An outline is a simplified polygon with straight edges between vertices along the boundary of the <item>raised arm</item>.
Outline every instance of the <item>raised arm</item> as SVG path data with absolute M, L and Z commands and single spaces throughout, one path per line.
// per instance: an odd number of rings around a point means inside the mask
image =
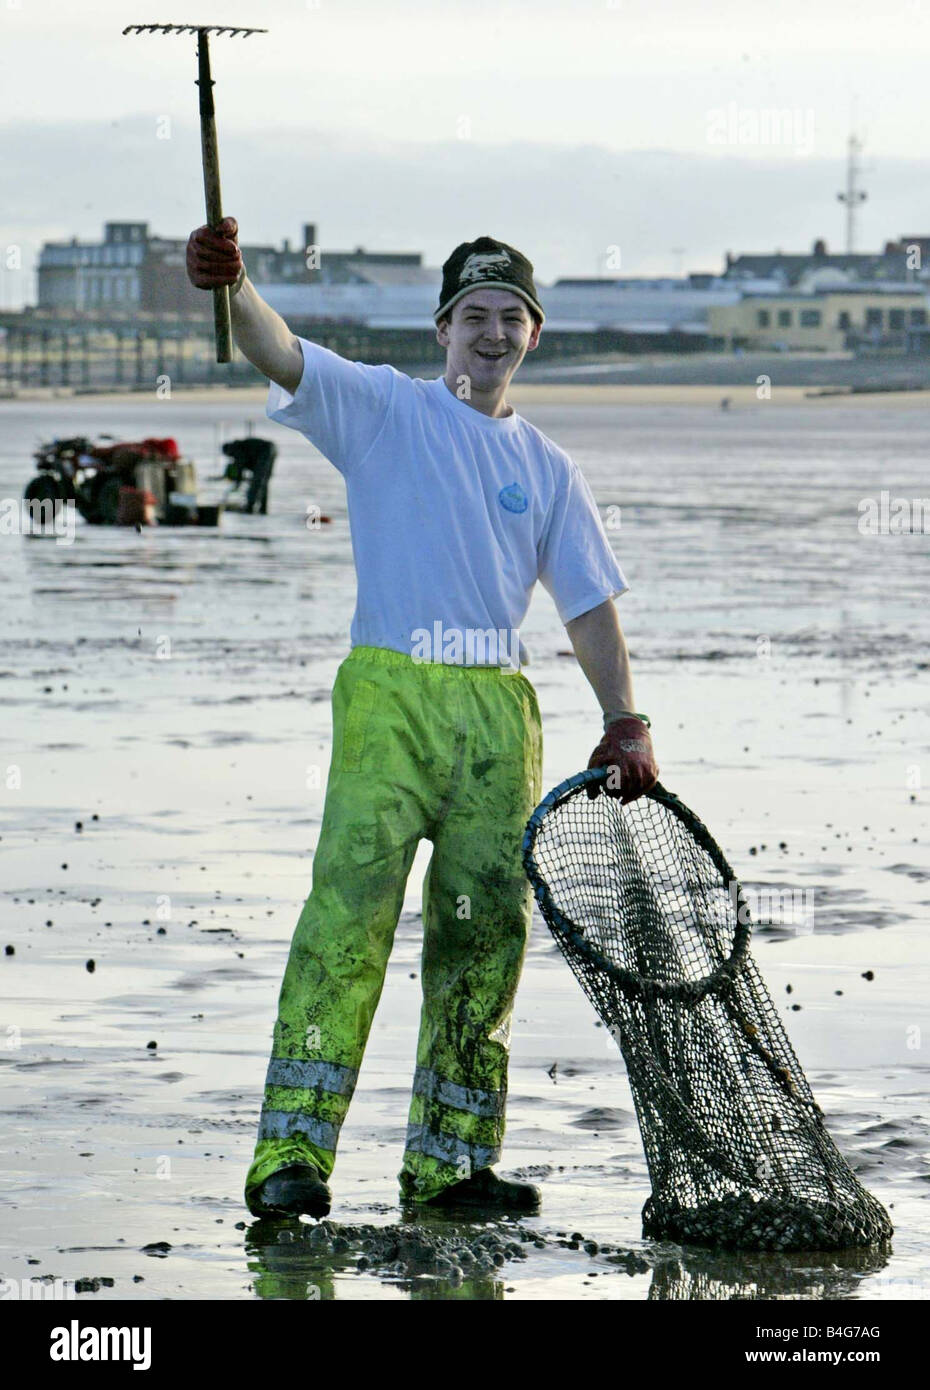
M 238 243 L 238 226 L 234 218 L 225 218 L 217 232 L 204 225 L 191 233 L 187 248 L 187 271 L 189 279 L 197 288 L 208 290 L 225 285 L 230 286 L 231 325 L 236 343 L 247 359 L 264 375 L 292 394 L 296 391 L 303 373 L 303 356 L 299 342 L 280 315 L 263 300 L 247 277 Z

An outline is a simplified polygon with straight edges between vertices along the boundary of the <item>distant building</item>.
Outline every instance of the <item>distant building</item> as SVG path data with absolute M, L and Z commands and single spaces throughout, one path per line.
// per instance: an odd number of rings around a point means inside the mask
M 256 284 L 304 284 L 349 285 L 380 284 L 417 284 L 431 279 L 431 274 L 423 269 L 421 252 L 371 252 L 359 247 L 352 251 L 323 250 L 318 244 L 316 224 L 304 224 L 301 245 L 292 249 L 289 239 L 284 239 L 281 249 L 266 245 L 241 245 L 250 278 Z
M 881 253 L 829 254 L 822 240 L 815 243 L 810 254 L 727 255 L 725 274 L 657 277 L 565 277 L 539 290 L 547 318 L 547 343 L 591 341 L 608 350 L 689 351 L 718 344 L 767 350 L 835 351 L 863 346 L 925 350 L 930 344 L 930 236 L 890 240 Z M 324 323 L 433 335 L 433 313 L 439 298 L 441 270 L 423 265 L 421 253 L 319 249 L 316 223 L 304 223 L 299 245 L 242 244 L 247 271 L 271 306 L 300 326 Z M 39 308 L 129 318 L 138 313 L 209 317 L 209 297 L 192 286 L 186 276 L 186 240 L 153 236 L 147 222 L 106 222 L 101 242 L 55 242 L 42 247 L 38 268 Z
M 810 253 L 787 254 L 780 252 L 734 256 L 727 251 L 723 278 L 731 284 L 754 279 L 772 279 L 785 288 L 794 288 L 806 277 L 816 272 L 830 271 L 842 273 L 850 283 L 901 282 L 930 275 L 930 237 L 913 237 L 887 243 L 881 253 L 830 253 L 823 240 L 815 241 Z
M 828 351 L 869 349 L 922 351 L 928 340 L 930 297 L 930 236 L 913 236 L 887 242 L 880 253 L 829 253 L 822 239 L 815 242 L 809 254 L 727 255 L 723 281 L 741 291 L 738 304 L 715 306 L 709 318 L 710 334 L 732 348 Z
M 203 296 L 188 281 L 185 266 L 186 240 L 153 237 L 146 222 L 107 222 L 102 243 L 71 241 L 43 245 L 38 264 L 38 308 L 130 314 L 137 311 L 181 313 L 204 312 Z
M 902 236 L 897 243 L 888 242 L 886 246 L 886 252 L 904 252 L 909 276 L 914 273 L 920 278 L 930 278 L 930 236 L 918 236 Z
M 701 338 L 707 334 L 709 311 L 713 305 L 738 303 L 741 289 L 719 278 L 697 274 L 689 277 L 584 277 L 560 278 L 548 289 L 541 290 L 541 302 L 547 313 L 547 328 L 588 331 L 611 330 L 658 341 L 670 333 Z
M 137 311 L 186 314 L 209 312 L 204 295 L 188 282 L 185 265 L 187 238 L 175 239 L 152 236 L 147 222 L 107 222 L 102 242 L 79 242 L 77 238 L 43 245 L 38 262 L 38 308 L 116 313 Z M 420 252 L 370 252 L 359 246 L 353 251 L 320 251 L 315 223 L 303 224 L 303 245 L 294 249 L 286 239 L 280 249 L 270 245 L 242 244 L 242 253 L 251 279 L 258 285 L 296 285 L 395 286 L 432 284 L 434 275 L 423 267 Z
M 141 304 L 141 270 L 148 246 L 148 223 L 111 222 L 105 225 L 103 243 L 80 243 L 75 237 L 69 242 L 47 243 L 42 247 L 38 265 L 38 303 L 40 308 L 62 308 L 83 309 L 102 306 L 132 310 Z
M 707 336 L 708 312 L 714 304 L 738 304 L 742 290 L 713 277 L 698 277 L 698 285 L 691 279 L 561 279 L 550 287 L 540 286 L 540 299 L 546 314 L 546 333 L 620 333 L 636 339 L 638 344 L 660 346 L 672 335 L 697 341 Z M 343 282 L 329 280 L 310 285 L 279 283 L 262 286 L 263 297 L 287 319 L 350 321 L 372 328 L 434 330 L 433 313 L 439 301 L 441 270 L 419 266 L 355 266 L 359 278 Z
M 724 340 L 727 349 L 839 351 L 867 346 L 879 348 L 907 348 L 930 324 L 930 294 L 927 286 L 900 284 L 815 289 L 807 293 L 746 294 L 735 304 L 714 306 L 709 313 L 710 336 Z

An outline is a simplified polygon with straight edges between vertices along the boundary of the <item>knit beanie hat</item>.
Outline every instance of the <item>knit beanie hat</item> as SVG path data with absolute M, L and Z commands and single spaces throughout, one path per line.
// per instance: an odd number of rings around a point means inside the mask
M 523 298 L 540 324 L 544 323 L 545 315 L 539 302 L 533 278 L 533 267 L 531 262 L 515 248 L 488 236 L 483 236 L 474 241 L 462 243 L 453 251 L 443 266 L 443 277 L 439 306 L 433 315 L 436 322 L 449 313 L 454 304 L 472 290 L 485 287 L 509 290 Z

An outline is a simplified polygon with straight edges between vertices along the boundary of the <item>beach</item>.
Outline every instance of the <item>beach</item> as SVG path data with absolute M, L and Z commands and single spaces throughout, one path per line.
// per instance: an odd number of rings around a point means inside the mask
M 0 1278 L 92 1281 L 76 1299 L 257 1299 L 925 1299 L 930 1291 L 928 1087 L 930 675 L 926 532 L 872 532 L 860 523 L 881 496 L 916 501 L 929 493 L 930 395 L 808 397 L 805 386 L 684 384 L 514 384 L 513 404 L 572 454 L 590 483 L 632 590 L 617 601 L 632 656 L 638 708 L 649 712 L 662 781 L 707 823 L 753 900 L 784 894 L 806 906 L 803 923 L 758 917 L 751 947 L 838 1145 L 896 1225 L 892 1251 L 851 1256 L 728 1256 L 642 1241 L 639 1214 L 650 1187 L 623 1062 L 537 916 L 516 1005 L 503 1171 L 538 1183 L 544 1207 L 509 1237 L 523 1252 L 454 1288 L 440 1278 L 358 1268 L 356 1250 L 326 1251 L 251 1219 L 242 1203 L 287 945 L 309 885 L 328 767 L 331 683 L 347 650 L 355 584 L 342 478 L 301 437 L 264 419 L 264 390 L 178 391 L 170 397 L 41 395 L 0 403 L 0 499 L 19 499 L 39 440 L 77 433 L 175 437 L 203 479 L 218 472 L 218 443 L 253 429 L 279 445 L 268 517 L 226 514 L 218 531 L 95 528 L 78 521 L 73 540 L 0 534 L 4 578 L 1 777 L 0 1103 L 3 1113 Z M 419 846 L 385 988 L 333 1174 L 333 1227 L 400 1224 L 397 1190 L 419 1012 L 420 893 L 430 846 Z M 549 598 L 540 586 L 522 631 L 544 722 L 546 790 L 584 767 L 601 733 L 599 712 Z

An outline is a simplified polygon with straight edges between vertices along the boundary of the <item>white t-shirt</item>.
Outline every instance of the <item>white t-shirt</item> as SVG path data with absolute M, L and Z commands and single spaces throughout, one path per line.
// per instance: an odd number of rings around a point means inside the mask
M 357 604 L 351 628 L 351 644 L 391 648 L 419 659 L 470 665 L 519 665 L 527 658 L 518 634 L 538 578 L 544 584 L 565 623 L 628 589 L 585 479 L 568 455 L 515 411 L 505 418 L 490 418 L 456 397 L 442 380 L 413 379 L 391 367 L 354 363 L 302 338 L 304 371 L 295 396 L 272 382 L 266 408 L 269 418 L 302 432 L 344 476 L 357 581 Z

